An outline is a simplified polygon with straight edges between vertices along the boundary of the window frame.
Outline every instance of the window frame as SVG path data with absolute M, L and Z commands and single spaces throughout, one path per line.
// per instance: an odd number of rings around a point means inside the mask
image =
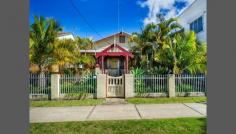
M 203 27 L 203 16 L 201 16 L 199 17 L 190 23 L 190 30 L 195 32 L 196 33 L 202 32 L 204 28 Z
M 126 42 L 126 40 L 125 36 L 121 36 L 123 35 L 119 36 L 119 43 L 124 43 Z M 122 41 L 123 41 L 124 42 L 122 42 Z

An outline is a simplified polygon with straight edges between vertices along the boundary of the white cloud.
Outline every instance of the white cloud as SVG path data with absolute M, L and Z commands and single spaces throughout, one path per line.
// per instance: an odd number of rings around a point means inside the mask
M 165 9 L 169 11 L 165 14 L 165 18 L 167 19 L 176 16 L 179 11 L 179 9 L 178 9 L 174 6 L 175 2 L 186 2 L 187 4 L 188 5 L 194 1 L 195 0 L 146 0 L 144 1 L 139 1 L 137 2 L 140 7 L 145 8 L 147 7 L 149 10 L 149 11 L 146 18 L 145 17 L 143 21 L 144 25 L 146 25 L 150 23 L 158 23 L 158 21 L 156 17 L 156 14 L 160 13 L 161 9 Z

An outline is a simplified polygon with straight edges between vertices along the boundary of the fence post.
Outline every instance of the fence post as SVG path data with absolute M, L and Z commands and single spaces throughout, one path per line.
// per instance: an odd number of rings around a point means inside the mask
M 59 99 L 59 95 L 60 91 L 59 93 L 60 89 L 60 74 L 52 74 L 51 77 L 51 99 L 54 100 Z
M 168 77 L 168 95 L 171 99 L 171 97 L 175 97 L 175 74 L 169 74 Z
M 125 87 L 125 98 L 129 98 L 134 97 L 134 75 L 132 74 L 125 74 L 125 84 L 124 82 L 125 86 L 124 89 Z
M 106 98 L 106 84 L 107 86 L 106 81 L 107 81 L 106 78 L 106 74 L 97 74 L 97 98 Z

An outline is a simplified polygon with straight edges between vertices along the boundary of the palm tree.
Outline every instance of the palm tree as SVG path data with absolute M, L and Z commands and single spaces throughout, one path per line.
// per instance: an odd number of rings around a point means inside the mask
M 186 72 L 193 74 L 198 73 L 206 73 L 206 44 L 198 44 L 198 41 L 196 40 L 196 36 L 194 32 L 189 32 L 184 34 L 182 33 L 175 34 L 172 38 L 166 38 L 163 42 L 164 46 L 155 56 L 155 60 L 162 63 L 170 69 L 172 73 L 176 74 L 180 74 Z
M 143 67 L 145 63 L 146 65 L 148 54 L 152 53 L 154 44 L 153 44 L 155 40 L 155 35 L 156 25 L 152 24 L 149 24 L 145 26 L 144 29 L 141 29 L 141 33 L 133 33 L 129 40 L 130 42 L 134 42 L 137 44 L 131 48 L 131 50 L 135 55 L 136 58 L 141 59 Z M 137 52 L 141 52 L 137 55 L 136 54 Z M 141 57 L 137 56 L 140 55 Z
M 93 47 L 93 41 L 89 38 L 82 38 L 78 36 L 76 38 L 76 43 L 77 41 L 78 45 L 79 48 L 85 50 L 94 48 Z
M 178 31 L 182 29 L 182 26 L 177 23 L 177 19 L 175 18 L 171 18 L 167 20 L 161 19 L 159 20 L 161 20 L 160 23 L 157 24 L 157 31 L 155 32 L 156 36 L 155 35 L 156 39 L 156 44 L 158 44 L 158 47 L 162 48 L 166 39 L 172 36 L 173 37 L 176 32 L 177 31 Z
M 164 47 L 165 43 L 164 43 L 167 38 L 174 36 L 177 30 L 178 31 L 182 29 L 182 27 L 177 23 L 177 19 L 173 18 L 166 20 L 164 19 L 159 15 L 156 16 L 160 19 L 160 23 L 156 24 L 149 24 L 144 27 L 145 28 L 141 30 L 141 33 L 135 33 L 131 36 L 130 41 L 132 42 L 136 42 L 137 45 L 132 48 L 132 50 L 134 53 L 138 51 L 142 52 L 141 53 L 141 63 L 147 64 L 148 65 L 147 61 L 151 61 L 151 66 L 153 66 L 155 61 L 152 59 L 154 59 L 154 55 L 160 51 L 162 51 L 162 47 Z
M 44 72 L 46 67 L 50 64 L 49 62 L 49 58 L 48 58 L 53 49 L 53 45 L 55 41 L 59 31 L 62 31 L 62 29 L 58 23 L 53 19 L 45 19 L 44 17 L 40 16 L 41 17 L 35 16 L 34 18 L 34 22 L 30 27 L 30 59 L 31 63 L 36 64 L 39 66 L 40 72 Z
M 75 41 L 74 41 L 70 39 L 66 39 L 64 40 L 56 40 L 54 44 L 53 45 L 53 49 L 50 55 L 49 56 L 51 65 L 55 65 L 59 67 L 64 67 L 66 65 L 72 65 L 76 63 L 80 57 L 79 49 Z M 60 70 L 61 69 L 57 70 L 60 71 Z

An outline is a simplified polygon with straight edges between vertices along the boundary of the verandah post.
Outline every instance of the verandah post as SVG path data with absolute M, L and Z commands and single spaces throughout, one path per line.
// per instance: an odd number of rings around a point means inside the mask
M 171 99 L 171 97 L 175 97 L 175 74 L 169 74 L 168 77 L 168 95 Z
M 60 74 L 52 74 L 51 77 L 51 99 L 54 100 L 55 100 L 59 99 L 60 89 Z

